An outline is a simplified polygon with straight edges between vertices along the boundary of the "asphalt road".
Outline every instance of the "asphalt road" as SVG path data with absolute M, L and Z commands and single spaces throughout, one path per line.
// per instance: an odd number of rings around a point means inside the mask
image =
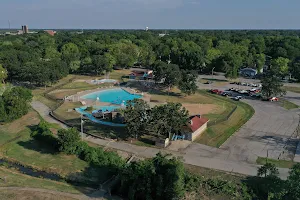
M 297 145 L 299 141 L 296 137 L 298 133 L 296 131 L 299 121 L 299 109 L 291 110 L 287 110 L 283 108 L 276 102 L 267 102 L 246 97 L 243 101 L 250 105 L 254 108 L 255 112 L 254 116 L 237 132 L 226 141 L 220 148 L 223 154 L 227 155 L 226 159 L 243 162 L 254 163 L 257 157 L 267 157 L 277 159 L 293 160 Z M 213 83 L 208 85 L 199 83 L 198 86 L 203 89 L 209 89 L 211 88 L 225 91 L 230 88 L 250 89 L 252 87 L 234 85 L 230 84 L 215 87 Z M 294 103 L 300 106 L 300 94 L 288 92 L 285 98 Z M 240 81 L 244 82 L 254 83 L 258 80 L 246 79 Z M 233 96 L 239 95 L 236 92 Z M 210 155 L 214 158 L 214 153 Z

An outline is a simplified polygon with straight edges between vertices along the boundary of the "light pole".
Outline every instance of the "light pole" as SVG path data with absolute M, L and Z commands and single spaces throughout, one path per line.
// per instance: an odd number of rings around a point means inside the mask
M 212 72 L 212 78 L 213 80 L 213 75 L 215 74 L 213 74 L 215 67 L 213 67 Z
M 96 107 L 99 100 L 99 97 L 97 97 L 96 100 Z
M 84 123 L 83 119 L 83 115 L 81 113 L 81 140 L 83 140 L 83 123 Z

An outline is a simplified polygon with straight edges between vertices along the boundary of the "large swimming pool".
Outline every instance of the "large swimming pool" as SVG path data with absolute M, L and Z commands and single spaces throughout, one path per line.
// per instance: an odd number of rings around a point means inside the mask
M 126 101 L 140 98 L 143 96 L 135 94 L 130 94 L 130 93 L 120 88 L 117 89 L 112 89 L 96 92 L 92 93 L 82 96 L 83 100 L 84 99 L 98 100 L 97 99 L 98 96 L 100 102 L 104 102 L 121 105 L 123 102 L 125 105 Z

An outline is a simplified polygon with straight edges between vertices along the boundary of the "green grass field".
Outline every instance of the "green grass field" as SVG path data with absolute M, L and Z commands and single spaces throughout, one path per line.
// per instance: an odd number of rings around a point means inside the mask
M 73 193 L 81 193 L 76 188 L 66 183 L 53 181 L 34 177 L 28 176 L 7 168 L 3 166 L 0 166 L 0 179 L 1 177 L 0 183 L 0 187 L 20 187 L 39 188 L 48 189 L 58 191 Z M 5 177 L 5 181 L 3 180 Z
M 267 162 L 270 163 L 274 164 L 276 167 L 283 168 L 289 168 L 293 167 L 294 163 L 295 165 L 296 163 L 292 161 L 280 160 L 270 159 L 259 157 L 258 157 L 256 161 L 257 164 L 262 165 L 266 164 Z
M 287 91 L 295 92 L 296 93 L 300 93 L 300 87 L 284 86 L 283 89 L 285 89 Z
M 289 101 L 284 99 L 280 99 L 280 101 L 279 102 L 282 107 L 288 110 L 299 108 L 299 106 Z
M 219 147 L 232 135 L 251 118 L 255 112 L 253 108 L 247 104 L 242 102 L 234 102 L 230 100 L 219 96 L 216 98 L 222 98 L 230 104 L 232 102 L 232 104 L 237 106 L 237 108 L 235 111 L 227 121 L 221 122 L 211 126 L 196 140 L 196 142 L 215 147 Z

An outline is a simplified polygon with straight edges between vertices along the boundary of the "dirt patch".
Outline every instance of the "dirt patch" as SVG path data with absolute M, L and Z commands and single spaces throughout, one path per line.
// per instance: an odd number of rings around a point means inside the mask
M 17 120 L 13 121 L 13 122 L 3 126 L 1 129 L 6 131 L 10 133 L 17 133 L 23 130 L 28 126 L 31 126 L 39 124 L 40 120 L 38 115 L 35 111 L 31 111 L 26 115 Z
M 217 105 L 213 104 L 183 104 L 184 107 L 188 110 L 190 115 L 192 115 L 201 114 L 201 115 L 213 113 L 218 113 L 218 110 L 221 108 Z

